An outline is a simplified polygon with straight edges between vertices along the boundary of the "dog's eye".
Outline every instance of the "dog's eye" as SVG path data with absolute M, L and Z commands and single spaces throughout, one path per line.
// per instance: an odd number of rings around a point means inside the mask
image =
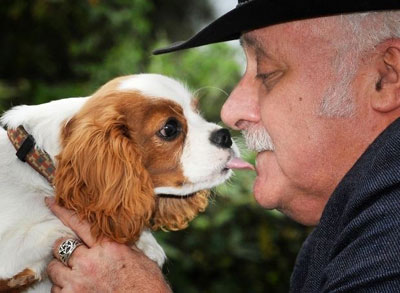
M 182 129 L 180 124 L 176 119 L 172 118 L 170 118 L 166 123 L 159 131 L 158 133 L 161 138 L 165 140 L 172 140 L 178 136 Z

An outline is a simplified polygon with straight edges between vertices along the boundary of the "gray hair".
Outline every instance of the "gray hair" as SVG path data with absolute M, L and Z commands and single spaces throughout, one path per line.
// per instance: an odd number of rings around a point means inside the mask
M 333 20 L 338 21 L 341 32 L 343 32 L 339 38 L 334 40 L 334 47 L 337 53 L 332 63 L 336 77 L 331 86 L 325 92 L 321 102 L 320 114 L 324 116 L 335 117 L 348 117 L 355 113 L 355 105 L 352 97 L 351 84 L 355 76 L 359 66 L 361 58 L 364 54 L 373 52 L 377 45 L 389 39 L 400 38 L 400 10 L 398 11 L 372 12 L 367 13 L 351 14 L 328 18 L 326 21 Z

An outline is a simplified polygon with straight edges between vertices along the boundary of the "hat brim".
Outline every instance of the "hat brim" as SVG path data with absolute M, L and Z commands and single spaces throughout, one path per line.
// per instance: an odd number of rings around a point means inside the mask
M 281 0 L 253 0 L 240 5 L 230 11 L 214 21 L 188 40 L 174 43 L 167 47 L 153 51 L 154 55 L 162 54 L 209 44 L 227 41 L 238 39 L 243 32 L 263 27 L 286 22 L 332 15 L 371 11 L 396 10 L 400 8 L 400 0 L 349 0 L 345 2 L 339 3 L 335 1 L 325 1 L 317 0 L 303 1 Z

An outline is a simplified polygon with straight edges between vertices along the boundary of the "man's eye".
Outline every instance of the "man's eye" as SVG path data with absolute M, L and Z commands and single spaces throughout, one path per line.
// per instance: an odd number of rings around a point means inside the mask
M 267 81 L 273 78 L 274 77 L 276 77 L 279 72 L 280 71 L 272 71 L 274 72 L 262 73 L 257 73 L 256 78 L 257 79 L 258 79 L 264 82 L 265 81 Z
M 180 123 L 176 120 L 177 119 L 172 118 L 168 119 L 164 126 L 159 130 L 158 135 L 163 139 L 168 141 L 172 140 L 177 137 L 180 133 L 182 129 Z
M 256 75 L 256 79 L 260 80 L 263 84 L 265 86 L 269 89 L 273 87 L 276 83 L 281 75 L 282 75 L 282 71 L 272 71 L 274 72 L 264 73 L 259 73 Z

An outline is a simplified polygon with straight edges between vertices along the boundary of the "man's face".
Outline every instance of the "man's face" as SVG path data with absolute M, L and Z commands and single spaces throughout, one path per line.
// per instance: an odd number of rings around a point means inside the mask
M 223 121 L 232 128 L 242 130 L 249 141 L 250 147 L 259 152 L 256 159 L 257 176 L 254 186 L 255 199 L 267 209 L 277 208 L 297 221 L 309 225 L 317 224 L 326 203 L 337 184 L 353 164 L 365 148 L 365 142 L 357 131 L 357 124 L 365 107 L 357 104 L 357 98 L 353 98 L 357 110 L 354 114 L 347 117 L 330 118 L 321 114 L 322 98 L 339 78 L 332 67 L 337 54 L 328 38 L 331 32 L 327 26 L 327 37 L 322 37 L 309 28 L 313 20 L 309 20 L 303 26 L 298 23 L 283 24 L 247 32 L 242 38 L 243 46 L 247 59 L 247 66 L 245 74 L 224 105 L 221 114 Z M 349 88 L 349 96 L 356 94 Z M 266 141 L 257 144 L 253 141 Z

